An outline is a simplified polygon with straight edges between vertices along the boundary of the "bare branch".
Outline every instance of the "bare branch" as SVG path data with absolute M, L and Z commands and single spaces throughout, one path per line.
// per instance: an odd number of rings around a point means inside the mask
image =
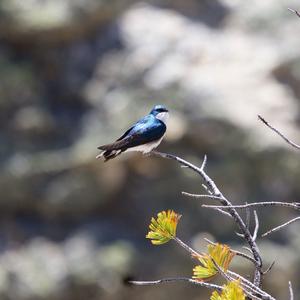
M 182 194 L 189 197 L 196 198 L 208 198 L 218 200 L 222 200 L 222 198 L 209 194 L 193 194 L 186 192 L 183 191 Z M 225 215 L 232 218 L 232 215 L 229 213 L 223 210 L 224 208 L 224 206 L 219 206 L 221 207 L 217 207 L 216 210 Z
M 239 237 L 244 238 L 244 234 L 237 232 L 234 233 Z
M 265 275 L 269 272 L 270 272 L 273 267 L 275 263 L 275 261 L 273 261 L 270 265 L 263 273 L 263 275 Z
M 149 153 L 163 158 L 165 158 L 177 161 L 178 162 L 182 165 L 186 166 L 201 176 L 207 185 L 209 189 L 213 192 L 213 195 L 220 197 L 222 197 L 222 195 L 220 191 L 216 185 L 210 177 L 200 168 L 174 155 L 169 154 L 156 151 L 153 151 Z
M 258 231 L 259 227 L 259 223 L 258 216 L 256 210 L 254 210 L 255 227 L 252 237 L 253 241 L 256 241 Z
M 299 11 L 289 8 L 287 9 L 294 13 L 300 18 L 300 14 Z
M 297 217 L 283 224 L 271 229 L 271 230 L 268 231 L 263 234 L 262 233 L 262 237 L 264 237 L 270 234 L 271 233 L 278 231 L 287 226 L 299 220 L 300 220 L 300 216 Z
M 240 256 L 250 261 L 254 264 L 256 265 L 257 261 L 256 263 L 255 259 L 244 253 L 237 250 L 235 250 L 231 249 L 232 252 L 234 253 L 238 256 Z M 203 239 L 210 244 L 215 245 L 218 243 L 215 243 L 206 238 Z
M 201 184 L 204 189 L 211 195 L 212 195 L 212 193 L 206 185 L 202 183 L 203 184 Z
M 263 299 L 274 300 L 276 299 L 264 291 L 262 290 L 251 282 L 240 275 L 232 271 L 228 270 L 227 272 L 229 276 L 235 280 L 240 280 L 241 285 L 243 286 L 246 293 L 247 293 L 247 289 L 248 289 L 253 293 L 257 295 L 259 295 L 263 298 L 258 297 L 258 299 Z M 253 298 L 253 295 L 252 296 Z
M 183 191 L 182 194 L 189 197 L 196 198 L 208 198 L 218 200 L 222 199 L 221 198 L 213 195 L 203 194 L 194 194 L 186 192 Z M 222 206 L 218 207 L 221 208 L 225 208 Z
M 294 295 L 292 285 L 290 280 L 289 283 L 289 288 L 290 300 L 294 300 Z
M 223 289 L 223 287 L 218 285 L 200 281 L 189 278 L 181 277 L 177 278 L 165 278 L 157 280 L 149 281 L 137 281 L 131 280 L 133 281 L 128 281 L 129 284 L 138 285 L 154 285 L 168 283 L 178 282 L 180 281 L 187 282 L 204 287 L 215 290 L 222 291 Z
M 255 269 L 254 282 L 256 286 L 259 286 L 261 282 L 262 266 L 262 260 L 259 251 L 258 247 L 255 241 L 253 241 L 251 234 L 241 217 L 235 209 L 230 207 L 232 205 L 230 201 L 223 195 L 215 183 L 206 173 L 203 169 L 196 166 L 186 161 L 181 158 L 174 155 L 158 152 L 153 150 L 150 154 L 160 157 L 177 161 L 179 163 L 186 166 L 201 176 L 208 188 L 212 193 L 212 195 L 221 198 L 219 200 L 224 207 L 228 207 L 228 211 L 231 215 L 235 221 L 241 231 L 244 235 L 244 238 L 250 246 L 253 256 L 257 263 Z
M 207 162 L 207 156 L 205 153 L 204 158 L 201 166 L 201 170 L 204 170 L 205 167 Z
M 288 203 L 290 202 L 283 202 L 271 201 L 269 202 L 262 202 L 250 203 L 242 205 L 237 205 L 229 206 L 225 207 L 225 208 L 229 208 L 229 207 L 237 209 L 246 209 L 252 207 L 258 207 L 263 206 L 261 207 L 275 206 L 279 206 L 283 207 L 292 208 L 296 210 L 300 210 L 300 203 L 298 202 Z M 202 207 L 209 208 L 224 208 L 224 207 L 225 206 L 217 205 L 209 205 L 203 204 Z
M 264 296 L 262 295 L 254 289 L 248 285 L 243 281 L 240 281 L 240 284 L 244 292 L 248 297 L 245 299 L 257 300 L 266 299 L 271 300 L 275 300 L 273 297 L 269 298 L 268 296 Z M 234 277 L 230 276 L 228 277 L 232 280 L 230 281 L 238 280 L 238 277 Z M 228 271 L 228 273 L 234 273 L 229 271 Z M 240 278 L 244 278 L 240 276 Z
M 196 257 L 200 256 L 200 254 L 190 247 L 177 237 L 174 237 L 173 240 L 177 242 L 180 246 L 190 253 L 191 255 Z
M 228 217 L 233 218 L 231 214 L 227 212 L 220 208 L 216 208 L 215 210 Z
M 252 299 L 260 299 L 262 298 L 256 296 L 256 294 L 265 297 L 262 299 L 275 300 L 272 296 L 268 294 L 252 283 L 243 277 L 229 270 L 226 272 L 220 267 L 214 259 L 210 256 L 211 259 L 214 265 L 220 274 L 228 281 L 236 280 L 236 279 L 240 280 L 240 284 L 242 285 L 243 289 L 248 296 L 252 297 Z
M 217 264 L 213 257 L 209 255 L 209 256 L 213 263 L 216 268 L 221 275 L 228 281 L 232 281 L 232 278 Z
M 250 248 L 245 246 L 241 247 L 246 250 L 250 253 L 252 254 L 252 252 Z
M 246 221 L 245 222 L 248 229 L 249 229 L 250 225 L 251 217 L 250 213 L 250 209 L 248 208 L 246 208 Z
M 263 122 L 263 123 L 277 134 L 290 145 L 295 148 L 295 149 L 300 150 L 300 145 L 299 145 L 295 143 L 289 139 L 282 133 L 277 129 L 268 123 L 262 116 L 258 115 L 259 120 Z M 296 12 L 295 10 L 294 12 Z

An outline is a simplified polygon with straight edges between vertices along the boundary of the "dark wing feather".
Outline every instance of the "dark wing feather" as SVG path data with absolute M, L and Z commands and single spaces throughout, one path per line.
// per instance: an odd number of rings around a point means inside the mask
M 125 132 L 121 137 L 116 140 L 117 141 L 113 143 L 104 145 L 97 147 L 97 149 L 102 150 L 111 150 L 113 149 L 113 145 L 118 141 L 119 141 L 125 138 L 128 134 L 133 128 L 134 126 L 132 127 Z
M 123 135 L 116 140 L 117 141 L 119 141 L 125 138 L 130 132 L 134 127 L 136 125 L 134 125 L 126 131 Z
M 123 135 L 116 140 L 117 141 L 119 141 L 125 138 L 138 123 L 145 123 L 147 118 L 148 117 L 144 117 L 141 119 L 127 130 Z M 115 143 L 115 142 L 113 143 L 104 145 L 97 147 L 97 149 L 102 150 L 110 150 L 110 149 Z
M 133 141 L 134 136 L 130 136 L 121 140 L 117 140 L 116 142 L 109 144 L 103 145 L 98 147 L 98 149 L 103 150 L 115 150 L 120 149 L 125 147 L 129 144 L 132 139 Z

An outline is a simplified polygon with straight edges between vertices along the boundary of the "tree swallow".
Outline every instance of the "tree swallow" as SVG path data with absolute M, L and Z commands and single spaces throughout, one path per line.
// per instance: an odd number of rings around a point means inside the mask
M 166 123 L 169 116 L 167 108 L 161 105 L 156 105 L 151 111 L 150 113 L 141 119 L 131 127 L 119 138 L 114 142 L 110 144 L 103 145 L 98 147 L 98 149 L 103 150 L 96 158 L 99 158 L 103 156 L 105 161 L 114 158 L 123 152 L 128 151 L 139 151 L 143 153 L 148 153 L 158 146 L 162 140 L 164 135 L 166 131 Z

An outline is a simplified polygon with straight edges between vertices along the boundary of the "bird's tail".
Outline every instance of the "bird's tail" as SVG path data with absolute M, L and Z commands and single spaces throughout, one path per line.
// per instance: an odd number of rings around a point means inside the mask
M 114 149 L 113 150 L 114 146 L 113 144 L 109 144 L 107 145 L 99 146 L 98 149 L 100 150 L 104 150 L 101 153 L 96 156 L 96 159 L 98 159 L 102 157 L 104 157 L 104 160 L 105 162 L 109 160 L 114 158 L 119 155 L 124 151 L 119 149 Z

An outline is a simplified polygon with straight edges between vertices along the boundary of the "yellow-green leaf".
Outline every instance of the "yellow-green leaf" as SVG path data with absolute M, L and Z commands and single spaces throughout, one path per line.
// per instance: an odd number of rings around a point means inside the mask
M 240 282 L 238 281 L 232 281 L 222 287 L 224 288 L 223 290 L 220 294 L 216 291 L 213 292 L 211 296 L 210 300 L 244 300 L 247 298 L 246 297 L 240 285 Z
M 146 238 L 151 239 L 152 244 L 156 245 L 160 245 L 166 243 L 171 239 L 176 237 L 176 231 L 178 222 L 181 216 L 173 211 L 174 210 L 170 210 L 166 211 L 163 211 L 157 214 L 157 219 L 153 218 L 151 220 L 149 227 L 150 230 L 146 236 Z
M 208 254 L 203 254 L 197 257 L 201 263 L 193 269 L 194 279 L 205 280 L 209 279 L 217 274 L 218 270 L 215 265 L 213 259 L 217 265 L 225 272 L 226 272 L 228 268 L 231 261 L 235 254 L 227 245 L 218 244 L 214 245 L 208 245 Z

